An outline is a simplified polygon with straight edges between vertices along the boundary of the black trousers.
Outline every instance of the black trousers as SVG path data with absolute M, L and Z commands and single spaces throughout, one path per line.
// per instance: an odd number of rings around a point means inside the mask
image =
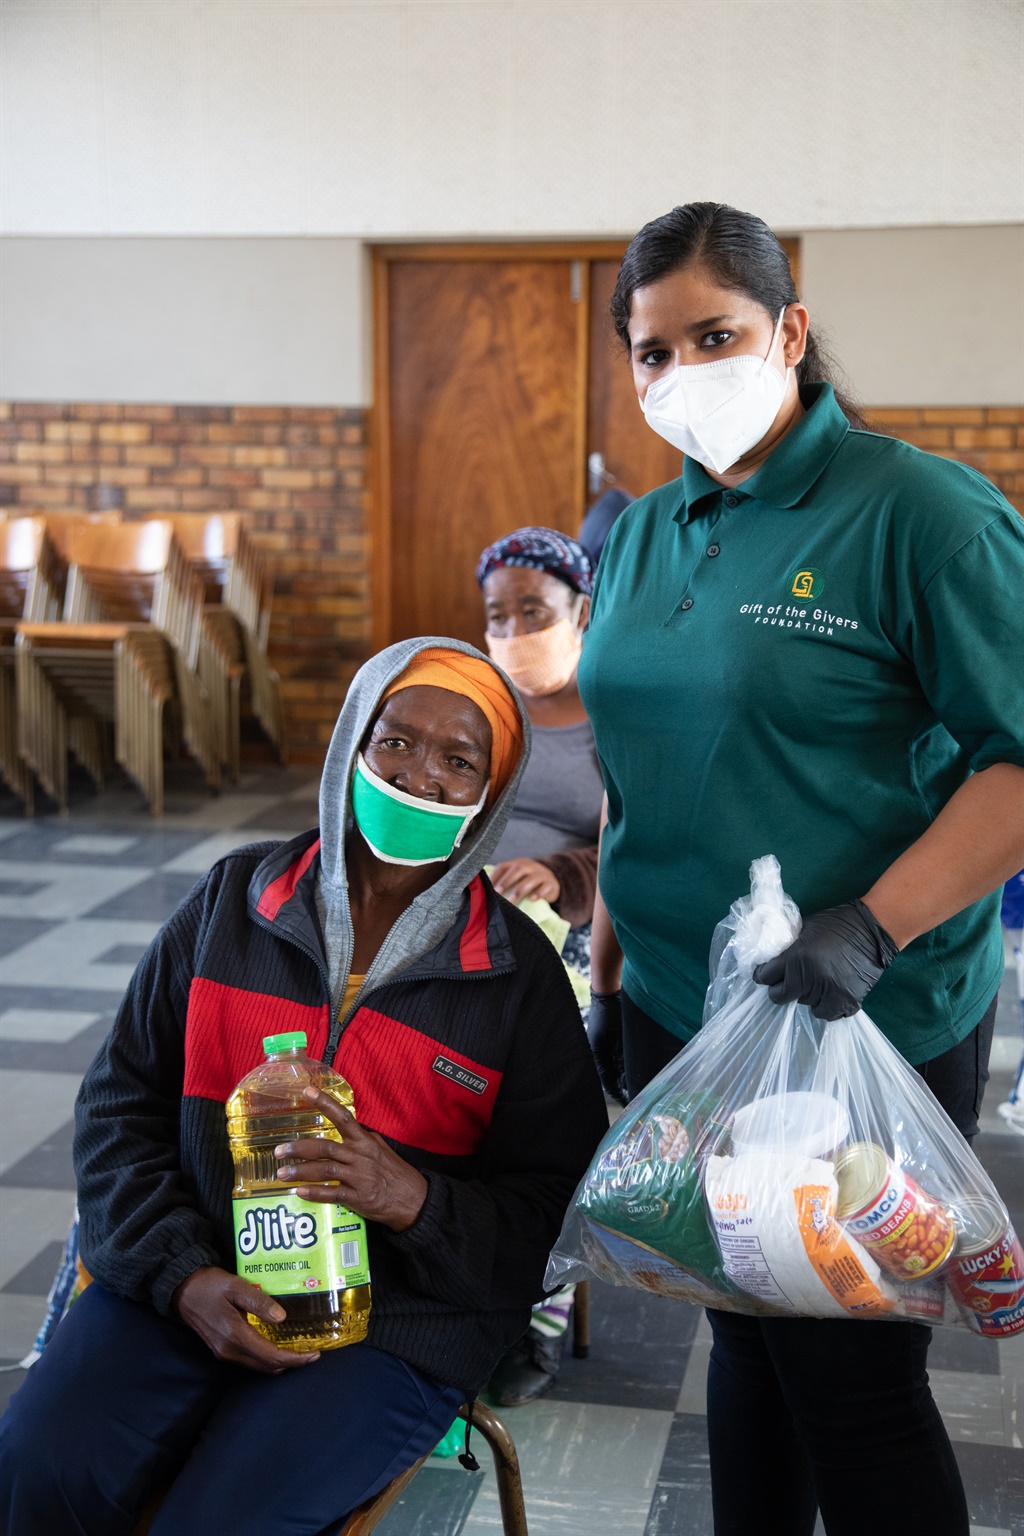
M 926 1366 L 931 1329 L 919 1323 L 749 1317 L 708 1309 L 713 1338 L 708 1377 L 707 1409 L 715 1536 L 811 1536 L 819 1507 L 828 1536 L 900 1536 L 921 1532 L 933 1536 L 969 1536 L 967 1505 L 953 1450 L 928 1386 Z M 917 1069 L 968 1141 L 977 1133 L 996 1012 L 995 999 L 975 1028 L 958 1046 Z M 624 1057 L 631 1098 L 677 1054 L 683 1043 L 623 995 Z

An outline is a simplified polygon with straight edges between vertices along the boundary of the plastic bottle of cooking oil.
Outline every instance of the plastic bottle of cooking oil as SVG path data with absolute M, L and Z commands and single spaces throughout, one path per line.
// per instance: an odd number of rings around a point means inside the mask
M 307 1085 L 323 1090 L 354 1114 L 353 1089 L 339 1074 L 306 1056 L 307 1037 L 302 1031 L 265 1037 L 266 1060 L 241 1080 L 226 1104 L 229 1139 L 235 1167 L 233 1206 L 238 1274 L 271 1296 L 286 1310 L 286 1320 L 273 1325 L 249 1313 L 248 1321 L 275 1346 L 300 1352 L 335 1348 L 365 1339 L 371 1302 L 365 1223 L 362 1218 L 343 1205 L 304 1201 L 276 1176 L 280 1165 L 273 1148 L 282 1142 L 314 1137 L 341 1142 L 341 1133 L 302 1096 Z

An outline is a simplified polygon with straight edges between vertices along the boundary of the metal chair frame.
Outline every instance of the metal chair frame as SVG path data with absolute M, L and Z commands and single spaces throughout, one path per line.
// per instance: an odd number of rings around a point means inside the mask
M 493 1409 L 478 1400 L 459 1409 L 459 1417 L 471 1424 L 488 1443 L 493 1457 L 504 1536 L 529 1536 L 518 1456 L 510 1433 Z M 424 1456 L 374 1497 L 353 1511 L 340 1526 L 337 1536 L 367 1536 L 395 1503 L 429 1458 Z

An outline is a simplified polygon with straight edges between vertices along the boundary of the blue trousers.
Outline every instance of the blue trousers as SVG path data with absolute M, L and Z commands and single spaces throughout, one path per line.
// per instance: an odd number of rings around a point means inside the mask
M 931 1329 L 919 1323 L 753 1317 L 707 1309 L 714 1339 L 708 1371 L 707 1413 L 715 1536 L 812 1536 L 819 1507 L 828 1536 L 918 1536 L 969 1536 L 968 1509 L 954 1453 L 929 1387 L 926 1366 Z M 977 1133 L 995 1019 L 995 1000 L 965 1041 L 917 1069 L 968 1141 Z M 677 1054 L 682 1043 L 623 995 L 624 1053 L 628 1088 L 631 1098 Z
M 152 1536 L 195 1536 L 201 1532 L 244 1532 L 246 1536 L 316 1536 L 335 1531 L 348 1512 L 431 1449 L 451 1426 L 466 1393 L 437 1383 L 395 1357 L 361 1343 L 325 1353 L 313 1364 L 270 1377 L 216 1360 L 202 1341 L 180 1321 L 161 1318 L 151 1308 L 115 1297 L 94 1282 L 74 1305 L 0 1420 L 0 1530 L 7 1536 L 129 1536 L 145 1500 L 163 1486 L 171 1489 L 152 1526 Z

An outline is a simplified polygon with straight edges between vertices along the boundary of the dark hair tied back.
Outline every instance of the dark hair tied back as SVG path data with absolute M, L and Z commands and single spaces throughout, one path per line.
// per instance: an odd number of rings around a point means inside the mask
M 775 320 L 784 306 L 799 301 L 785 249 L 763 220 L 725 204 L 702 202 L 682 205 L 645 225 L 633 238 L 623 258 L 610 306 L 617 334 L 628 350 L 628 329 L 634 292 L 690 264 L 700 266 L 717 285 L 745 293 Z M 838 383 L 838 367 L 809 329 L 804 356 L 796 370 L 799 384 L 831 383 L 838 403 L 854 427 L 865 427 L 862 415 Z

